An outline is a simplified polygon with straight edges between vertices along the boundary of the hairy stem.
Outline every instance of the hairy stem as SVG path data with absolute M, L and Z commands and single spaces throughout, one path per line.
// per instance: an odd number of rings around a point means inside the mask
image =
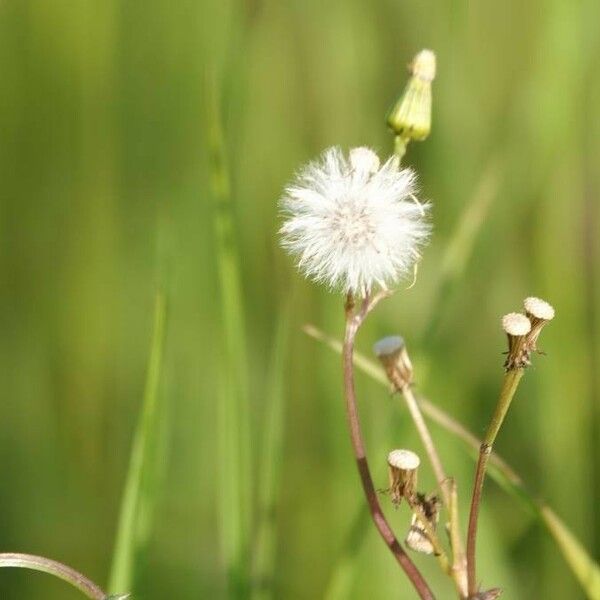
M 382 538 L 412 583 L 419 596 L 423 600 L 433 600 L 434 596 L 420 572 L 402 548 L 394 534 L 384 515 L 379 502 L 368 464 L 359 420 L 354 382 L 354 366 L 353 361 L 354 343 L 357 332 L 364 319 L 380 298 L 376 296 L 370 301 L 366 298 L 359 313 L 354 316 L 352 301 L 349 296 L 346 308 L 346 329 L 343 348 L 344 391 L 345 395 L 347 418 L 353 450 L 359 474 L 372 519 Z
M 83 593 L 87 597 L 93 600 L 104 600 L 108 597 L 103 590 L 93 582 L 80 573 L 68 566 L 56 561 L 43 557 L 33 555 L 18 553 L 0 553 L 0 568 L 5 567 L 24 568 L 50 574 L 69 583 Z
M 510 406 L 516 390 L 524 372 L 522 368 L 509 370 L 505 375 L 499 399 L 483 441 L 480 446 L 470 510 L 467 539 L 467 572 L 469 596 L 476 595 L 478 589 L 476 571 L 476 541 L 478 521 L 481 499 L 487 464 L 491 455 L 494 442 Z

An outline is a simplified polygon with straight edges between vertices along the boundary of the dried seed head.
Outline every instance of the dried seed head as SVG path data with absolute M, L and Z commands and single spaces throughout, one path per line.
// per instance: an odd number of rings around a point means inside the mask
M 406 546 L 415 551 L 426 554 L 434 554 L 434 547 L 420 517 L 415 513 L 413 513 L 411 525 L 405 540 Z M 421 508 L 431 527 L 435 530 L 439 520 L 439 511 L 441 507 L 441 503 L 438 497 L 434 495 L 425 497 L 423 494 L 417 494 L 416 502 Z
M 422 50 L 414 58 L 409 68 L 411 76 L 402 95 L 390 112 L 387 119 L 388 125 L 396 135 L 405 144 L 410 140 L 424 140 L 429 135 L 431 128 L 431 83 L 435 77 L 436 69 L 436 61 L 435 54 L 430 50 Z
M 412 383 L 413 373 L 412 364 L 408 355 L 404 339 L 400 336 L 388 336 L 375 343 L 373 347 L 374 352 L 381 362 L 386 372 L 386 374 L 395 391 L 400 390 Z
M 510 313 L 502 317 L 502 326 L 505 332 L 510 336 L 515 336 L 517 337 L 524 336 L 531 331 L 531 323 L 527 317 L 520 313 Z
M 388 455 L 389 477 L 389 490 L 392 502 L 396 506 L 400 505 L 401 499 L 405 496 L 412 496 L 415 492 L 417 481 L 417 474 L 420 461 L 419 456 L 410 450 L 402 449 L 397 449 L 392 451 Z
M 524 300 L 524 307 L 527 315 L 532 322 L 536 319 L 545 321 L 549 321 L 553 319 L 555 315 L 555 310 L 549 303 L 541 299 L 534 297 L 529 297 Z
M 414 471 L 420 466 L 420 457 L 415 453 L 406 449 L 395 449 L 388 454 L 388 464 L 394 469 L 406 471 Z
M 554 318 L 555 314 L 554 308 L 547 302 L 541 299 L 533 297 L 529 297 L 524 300 L 524 305 L 526 313 L 532 324 L 532 329 L 528 336 L 528 347 L 531 353 L 537 351 L 537 340 L 545 324 Z
M 518 313 L 509 313 L 502 318 L 502 326 L 508 337 L 508 351 L 506 360 L 504 365 L 507 371 L 520 368 L 524 368 L 530 365 L 530 349 L 527 337 L 531 330 L 531 322 L 525 315 Z

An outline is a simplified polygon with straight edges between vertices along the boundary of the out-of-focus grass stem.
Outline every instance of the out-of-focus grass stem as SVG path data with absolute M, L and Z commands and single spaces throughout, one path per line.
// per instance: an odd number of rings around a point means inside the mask
M 144 396 L 133 444 L 120 511 L 108 589 L 112 592 L 133 589 L 135 577 L 135 563 L 138 554 L 147 539 L 148 521 L 157 490 L 151 483 L 156 472 L 159 459 L 161 425 L 159 421 L 161 413 L 159 405 L 159 387 L 163 357 L 167 311 L 165 290 L 159 289 L 156 295 L 153 330 Z
M 252 511 L 251 500 L 251 456 L 245 328 L 239 257 L 235 234 L 231 186 L 217 80 L 214 76 L 209 79 L 207 87 L 209 91 L 208 106 L 209 112 L 207 121 L 211 172 L 211 188 L 214 205 L 214 230 L 216 246 L 215 252 L 220 288 L 220 311 L 222 322 L 222 336 L 221 367 L 217 416 L 219 493 L 217 504 L 219 513 L 221 549 L 228 579 L 230 593 L 236 596 L 244 596 L 248 593 L 249 515 Z
M 285 381 L 284 371 L 288 345 L 290 309 L 286 306 L 280 310 L 270 359 L 268 391 L 262 433 L 263 444 L 261 461 L 259 467 L 259 496 L 257 533 L 252 588 L 252 599 L 263 600 L 274 597 L 276 543 L 277 539 L 276 516 L 277 501 L 280 489 L 280 480 L 281 460 L 283 449 Z
M 498 157 L 492 157 L 485 168 L 471 199 L 467 204 L 458 221 L 444 252 L 438 277 L 437 290 L 424 333 L 422 337 L 423 343 L 427 344 L 437 331 L 444 315 L 444 306 L 448 300 L 448 294 L 452 292 L 455 284 L 463 274 L 471 256 L 478 235 L 485 221 L 494 200 L 498 194 L 500 166 Z

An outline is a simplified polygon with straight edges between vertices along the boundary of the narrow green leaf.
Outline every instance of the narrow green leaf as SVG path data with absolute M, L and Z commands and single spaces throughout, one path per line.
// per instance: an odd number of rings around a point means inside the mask
M 350 528 L 342 547 L 342 552 L 337 561 L 330 577 L 324 596 L 324 600 L 345 600 L 350 597 L 357 572 L 356 565 L 371 525 L 371 517 L 366 504 L 362 502 L 355 512 Z
M 480 179 L 472 197 L 466 205 L 449 240 L 442 259 L 434 302 L 422 339 L 430 340 L 437 331 L 444 314 L 443 308 L 447 303 L 449 294 L 453 291 L 455 284 L 463 274 L 468 263 L 478 236 L 494 200 L 498 194 L 500 175 L 500 167 L 498 158 L 494 157 L 489 162 Z
M 159 289 L 156 297 L 154 315 L 154 322 L 145 390 L 138 423 L 135 433 L 121 506 L 108 588 L 109 592 L 118 593 L 133 588 L 136 559 L 147 543 L 150 535 L 153 508 L 156 500 L 156 484 L 162 452 L 162 442 L 160 417 L 159 388 L 163 355 L 167 309 L 165 293 Z
M 266 600 L 274 597 L 274 587 L 277 537 L 276 514 L 280 489 L 280 478 L 284 435 L 285 363 L 287 358 L 290 323 L 290 309 L 286 307 L 279 312 L 276 330 L 271 352 L 267 400 L 264 417 L 264 425 L 261 429 L 263 446 L 259 474 L 259 496 L 257 533 L 255 557 L 253 568 L 253 583 L 252 596 L 254 600 Z
M 239 253 L 236 241 L 230 179 L 227 161 L 227 150 L 221 115 L 220 102 L 216 78 L 212 77 L 208 84 L 209 96 L 208 100 L 209 150 L 211 165 L 211 187 L 214 204 L 214 225 L 217 268 L 220 287 L 220 305 L 223 333 L 221 344 L 219 397 L 217 419 L 219 491 L 217 502 L 219 514 L 219 530 L 221 551 L 227 574 L 230 593 L 236 596 L 245 596 L 248 590 L 249 534 L 249 516 L 252 512 L 250 420 L 244 311 Z
M 490 464 L 494 467 L 490 471 L 491 476 L 505 488 L 524 501 L 525 505 L 531 508 L 544 525 L 589 599 L 600 600 L 600 566 L 592 558 L 560 518 L 543 502 L 537 499 L 526 489 L 520 476 L 497 454 L 493 453 L 490 458 Z M 460 439 L 474 451 L 473 458 L 480 447 L 481 441 L 459 422 L 432 403 L 423 398 L 418 398 L 419 403 L 424 414 L 443 428 Z M 355 351 L 355 364 L 357 368 L 387 387 L 388 383 L 387 378 L 377 364 L 359 353 Z M 339 354 L 342 346 L 338 340 L 324 333 L 312 325 L 306 325 L 303 330 L 311 337 L 324 344 Z M 347 569 L 347 558 L 343 557 L 335 568 L 331 579 L 340 578 Z M 356 521 L 350 529 L 354 531 L 361 516 L 357 516 Z M 349 538 L 354 536 L 350 533 Z
M 585 549 L 564 523 L 548 506 L 539 505 L 539 514 L 544 524 L 555 540 L 568 564 L 590 600 L 600 600 L 600 567 L 590 556 Z

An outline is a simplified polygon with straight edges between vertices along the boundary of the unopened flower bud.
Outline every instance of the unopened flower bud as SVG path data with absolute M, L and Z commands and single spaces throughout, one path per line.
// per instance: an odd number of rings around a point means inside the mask
M 502 318 L 502 326 L 508 337 L 508 354 L 504 365 L 507 371 L 526 367 L 530 365 L 530 351 L 527 337 L 531 330 L 531 322 L 526 316 L 520 313 L 509 313 Z
M 397 507 L 404 496 L 411 496 L 415 493 L 417 482 L 417 474 L 420 461 L 419 456 L 410 450 L 402 449 L 398 449 L 391 451 L 388 455 L 389 477 L 389 490 L 392 502 Z
M 528 343 L 530 351 L 536 351 L 538 338 L 545 324 L 554 318 L 555 314 L 554 308 L 547 302 L 541 299 L 534 297 L 529 297 L 524 300 L 524 306 L 527 316 L 531 323 L 531 330 L 528 336 Z
M 373 349 L 374 353 L 378 357 L 384 368 L 387 376 L 394 390 L 398 391 L 411 384 L 413 379 L 413 371 L 412 364 L 408 355 L 404 339 L 400 336 L 389 336 L 380 340 L 374 344 Z
M 388 115 L 387 122 L 392 131 L 405 143 L 410 140 L 424 140 L 429 135 L 431 128 L 431 83 L 435 77 L 436 69 L 436 61 L 435 54 L 430 50 L 423 50 L 415 56 L 409 68 L 411 76 L 403 93 Z

